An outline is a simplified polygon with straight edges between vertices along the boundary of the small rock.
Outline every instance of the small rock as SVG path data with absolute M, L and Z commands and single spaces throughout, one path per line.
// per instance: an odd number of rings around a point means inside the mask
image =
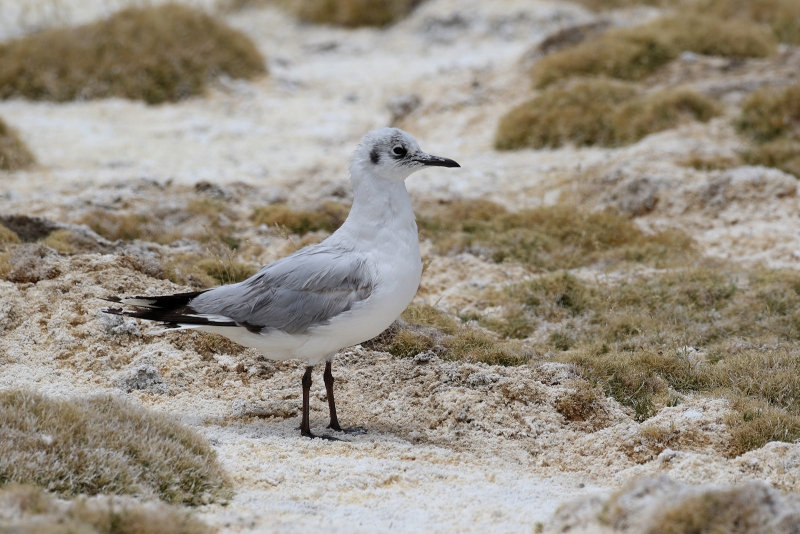
M 470 374 L 467 378 L 467 384 L 471 387 L 476 387 L 487 386 L 492 384 L 500 380 L 501 376 L 499 374 L 493 373 L 488 374 L 486 373 L 476 372 Z
M 657 458 L 661 463 L 667 463 L 671 462 L 674 458 L 678 456 L 678 452 L 671 449 L 667 448 L 660 453 Z
M 430 362 L 437 355 L 432 351 L 425 351 L 414 356 L 413 361 L 418 364 L 424 364 Z
M 155 366 L 146 364 L 140 364 L 120 374 L 117 379 L 118 387 L 128 392 L 136 390 L 145 391 L 156 394 L 167 394 L 169 390 Z
M 126 318 L 123 316 L 110 314 L 99 311 L 95 313 L 95 317 L 102 326 L 107 335 L 117 335 L 128 334 L 137 336 L 141 335 L 138 324 L 135 320 Z

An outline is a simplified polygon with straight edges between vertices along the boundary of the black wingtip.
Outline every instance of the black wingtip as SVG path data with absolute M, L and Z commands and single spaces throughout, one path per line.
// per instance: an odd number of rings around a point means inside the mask
M 121 298 L 116 296 L 107 296 L 105 297 L 100 297 L 103 298 L 101 299 L 110 302 L 119 303 L 123 302 Z

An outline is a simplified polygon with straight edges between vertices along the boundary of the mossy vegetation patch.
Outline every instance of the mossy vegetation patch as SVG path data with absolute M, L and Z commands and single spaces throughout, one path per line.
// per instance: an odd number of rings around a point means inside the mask
M 274 203 L 255 209 L 250 219 L 256 224 L 263 224 L 269 226 L 276 226 L 284 229 L 290 234 L 303 235 L 310 232 L 320 231 L 333 232 L 341 226 L 348 216 L 350 207 L 344 203 L 333 201 L 326 201 L 316 209 L 307 210 L 290 208 L 286 203 Z
M 659 18 L 647 24 L 631 28 L 618 28 L 587 39 L 576 46 L 558 51 L 543 58 L 532 67 L 532 75 L 536 86 L 541 88 L 568 77 L 583 76 L 602 76 L 632 81 L 641 80 L 685 51 L 691 51 L 699 54 L 739 58 L 764 57 L 774 54 L 776 50 L 776 41 L 771 32 L 760 25 L 743 19 L 725 19 L 695 14 Z
M 694 120 L 705 122 L 721 113 L 720 106 L 713 100 L 689 89 L 669 89 L 643 94 L 635 86 L 602 78 L 581 80 L 564 87 L 553 87 L 546 89 L 531 100 L 511 110 L 500 120 L 495 140 L 495 147 L 500 150 L 527 148 L 554 148 L 569 143 L 579 146 L 621 146 L 635 142 L 652 133 L 672 128 Z
M 28 391 L 0 390 L 0 485 L 15 483 L 37 485 L 63 496 L 109 494 L 154 496 L 168 503 L 198 504 L 227 499 L 230 495 L 230 485 L 211 448 L 203 437 L 172 419 L 110 396 L 98 396 L 76 399 L 53 399 Z
M 35 161 L 33 155 L 24 143 L 19 137 L 16 131 L 0 119 L 0 170 L 7 170 L 11 171 L 15 170 L 24 169 L 32 165 Z M 2 69 L 2 62 L 0 62 L 0 69 Z
M 299 0 L 292 7 L 301 20 L 317 24 L 329 24 L 353 28 L 364 26 L 385 26 L 395 22 L 407 16 L 422 0 Z
M 399 357 L 436 356 L 446 360 L 453 360 L 486 363 L 492 365 L 521 365 L 530 360 L 532 353 L 525 348 L 521 342 L 504 340 L 491 332 L 474 324 L 467 324 L 432 306 L 411 305 L 403 314 L 400 320 L 378 337 L 363 344 L 367 348 L 388 352 Z
M 800 26 L 797 22 L 800 18 L 800 4 L 794 0 L 577 0 L 582 4 L 596 11 L 643 6 L 650 6 L 671 9 L 681 12 L 694 12 L 729 19 L 742 19 L 757 22 L 769 26 L 779 41 L 791 44 L 800 44 Z
M 660 266 L 672 265 L 696 256 L 694 242 L 682 232 L 675 230 L 647 233 L 642 230 L 630 219 L 608 211 L 594 212 L 581 211 L 565 205 L 534 208 L 513 213 L 492 202 L 480 200 L 458 200 L 450 203 L 421 209 L 417 219 L 422 238 L 430 238 L 441 253 L 458 253 L 469 251 L 496 262 L 511 261 L 521 262 L 535 268 L 553 270 L 623 262 L 644 263 Z
M 210 80 L 220 75 L 248 79 L 266 73 L 265 61 L 251 40 L 245 35 L 202 11 L 170 2 L 160 6 L 123 9 L 105 20 L 73 28 L 55 28 L 0 44 L 0 98 L 20 97 L 36 100 L 66 101 L 110 97 L 119 97 L 146 101 L 152 104 L 177 100 L 202 93 Z
M 754 146 L 743 154 L 745 162 L 778 168 L 800 178 L 800 83 L 784 87 L 765 87 L 752 92 L 744 102 L 737 123 L 739 130 L 755 142 Z
M 800 437 L 800 274 L 793 271 L 736 268 L 704 263 L 695 267 L 630 276 L 617 280 L 588 281 L 566 272 L 552 273 L 483 294 L 485 306 L 506 308 L 511 319 L 495 316 L 488 320 L 478 317 L 480 325 L 502 333 L 504 323 L 526 321 L 536 354 L 558 354 L 556 360 L 577 365 L 583 377 L 603 388 L 606 394 L 632 409 L 637 419 L 643 421 L 674 401 L 676 395 L 700 393 L 730 398 L 735 413 L 727 421 L 734 437 L 728 454 L 737 455 L 775 440 L 792 442 Z

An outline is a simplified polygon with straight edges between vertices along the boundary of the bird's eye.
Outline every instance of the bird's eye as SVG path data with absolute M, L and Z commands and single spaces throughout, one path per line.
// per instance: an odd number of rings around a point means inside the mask
M 404 156 L 407 152 L 405 148 L 401 146 L 395 146 L 392 151 L 395 155 L 400 156 Z

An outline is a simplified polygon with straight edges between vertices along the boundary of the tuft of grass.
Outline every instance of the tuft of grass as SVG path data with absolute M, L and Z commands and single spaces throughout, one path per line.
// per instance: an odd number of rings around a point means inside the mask
M 734 18 L 750 20 L 767 25 L 771 28 L 778 41 L 796 45 L 800 44 L 800 26 L 798 22 L 800 18 L 800 4 L 794 0 L 691 0 L 695 5 L 696 10 L 728 18 Z M 685 3 L 688 0 L 679 0 Z
M 552 270 L 623 261 L 661 265 L 684 261 L 696 254 L 693 241 L 683 233 L 673 230 L 647 234 L 629 219 L 607 211 L 597 212 L 576 211 L 573 207 L 565 205 L 538 208 L 512 213 L 500 206 L 486 201 L 459 200 L 448 204 L 425 208 L 418 217 L 418 224 L 422 237 L 431 239 L 441 253 L 458 253 L 469 251 L 482 255 L 496 262 L 517 261 L 542 269 Z
M 666 8 L 671 8 L 685 12 L 706 14 L 724 18 L 742 19 L 759 23 L 769 26 L 779 41 L 791 44 L 800 44 L 800 27 L 797 23 L 800 18 L 800 5 L 794 0 L 578 0 L 581 4 L 596 11 L 631 7 L 643 5 Z
M 9 229 L 4 225 L 0 224 L 0 244 L 11 243 L 20 243 L 19 237 L 16 233 Z
M 114 499 L 107 497 L 79 498 L 66 502 L 59 502 L 44 490 L 33 486 L 13 484 L 0 491 L 0 526 L 4 531 L 30 534 L 63 533 L 154 534 L 211 534 L 217 531 L 178 507 L 158 502 L 141 503 L 132 499 Z
M 735 457 L 749 451 L 758 449 L 770 442 L 779 441 L 794 443 L 800 440 L 800 413 L 772 406 L 766 402 L 746 397 L 738 397 L 733 400 L 733 413 L 726 418 L 726 423 L 732 435 L 732 441 L 729 456 Z
M 63 496 L 107 494 L 153 495 L 169 503 L 198 504 L 225 499 L 230 495 L 229 482 L 216 460 L 214 452 L 203 437 L 166 416 L 155 413 L 110 396 L 101 396 L 73 399 L 54 399 L 26 391 L 0 390 L 0 486 L 13 482 L 37 485 Z
M 266 73 L 265 61 L 251 40 L 243 34 L 201 11 L 174 3 L 159 6 L 127 8 L 104 20 L 74 28 L 58 28 L 47 30 L 0 45 L 0 98 L 20 97 L 37 100 L 63 101 L 109 97 L 113 96 L 141 100 L 152 104 L 177 100 L 202 93 L 210 79 L 223 74 L 233 78 L 251 78 Z
M 550 273 L 497 290 L 487 290 L 481 300 L 489 307 L 512 306 L 549 335 L 533 333 L 536 353 L 550 353 L 553 359 L 578 366 L 583 377 L 632 410 L 637 420 L 644 421 L 673 402 L 677 394 L 707 394 L 729 398 L 734 412 L 727 421 L 732 437 L 729 454 L 737 455 L 775 440 L 792 442 L 800 438 L 800 273 L 791 270 L 745 269 L 712 264 L 703 264 L 687 268 L 630 275 L 620 280 L 583 280 L 570 273 Z
M 255 266 L 236 261 L 230 256 L 225 257 L 207 258 L 199 261 L 196 265 L 197 267 L 222 285 L 241 282 L 254 275 L 258 270 Z
M 74 231 L 67 229 L 60 229 L 52 232 L 39 242 L 44 245 L 62 254 L 72 254 L 98 252 L 102 249 L 95 240 Z
M 251 218 L 255 224 L 262 224 L 283 227 L 293 234 L 303 235 L 310 232 L 319 231 L 333 232 L 342 225 L 349 213 L 349 206 L 340 202 L 326 201 L 318 208 L 314 210 L 295 210 L 289 207 L 284 203 L 277 203 L 257 208 Z
M 800 83 L 786 87 L 780 88 L 765 87 L 754 91 L 744 102 L 737 124 L 739 130 L 756 142 L 756 146 L 742 155 L 747 163 L 779 168 L 800 178 Z
M 597 11 L 628 8 L 643 5 L 659 7 L 664 3 L 664 0 L 577 0 L 577 2 L 592 10 Z
M 558 147 L 569 142 L 579 146 L 620 146 L 635 142 L 652 133 L 669 129 L 693 120 L 705 122 L 721 113 L 720 107 L 714 100 L 687 89 L 669 89 L 647 94 L 639 94 L 633 86 L 604 79 L 586 79 L 565 87 L 548 88 L 531 100 L 511 110 L 500 121 L 495 139 L 495 147 L 500 150 L 531 148 Z
M 759 165 L 776 168 L 800 178 L 800 140 L 788 139 L 780 139 L 756 146 L 743 153 L 744 161 L 752 165 Z
M 742 158 L 735 156 L 726 156 L 714 154 L 707 154 L 693 153 L 686 158 L 678 162 L 681 166 L 690 167 L 702 171 L 706 171 L 725 170 L 737 167 L 743 164 Z
M 470 324 L 463 324 L 459 320 L 432 306 L 420 306 L 412 304 L 395 324 L 375 339 L 368 341 L 364 345 L 373 350 L 385 351 L 399 357 L 413 357 L 424 352 L 432 352 L 443 359 L 486 363 L 492 365 L 519 365 L 529 362 L 531 355 L 520 342 L 502 340 L 493 333 Z
M 524 148 L 558 147 L 567 142 L 580 146 L 595 145 L 612 146 L 618 143 L 613 117 L 621 105 L 637 96 L 637 90 L 633 86 L 603 79 L 581 81 L 567 88 L 549 88 L 529 101 L 514 108 L 501 118 L 495 138 L 495 148 L 499 150 L 510 150 Z
M 233 356 L 242 354 L 249 349 L 231 341 L 227 338 L 217 334 L 203 333 L 184 331 L 180 335 L 173 338 L 171 342 L 180 350 L 193 350 L 199 354 L 203 360 L 212 360 L 214 355 L 224 354 Z
M 24 244 L 15 247 L 6 255 L 0 258 L 0 276 L 7 281 L 18 283 L 36 283 L 40 281 L 56 278 L 61 272 L 57 264 L 57 252 L 41 244 Z
M 299 0 L 293 7 L 300 20 L 317 24 L 330 24 L 352 28 L 364 26 L 375 26 L 382 27 L 393 23 L 408 15 L 422 0 Z
M 666 500 L 654 515 L 646 534 L 722 533 L 727 532 L 755 533 L 760 532 L 776 532 L 784 530 L 776 526 L 775 496 L 765 484 L 752 482 L 738 487 L 710 489 L 701 493 Z
M 113 211 L 101 209 L 95 209 L 83 215 L 76 220 L 77 224 L 84 224 L 100 235 L 112 241 L 122 240 L 129 241 L 139 239 L 164 243 L 172 236 L 166 236 L 162 222 L 148 214 L 142 213 L 117 213 Z
M 594 416 L 601 407 L 601 397 L 596 389 L 584 380 L 573 380 L 571 384 L 572 388 L 556 400 L 555 409 L 568 421 L 573 422 L 582 422 L 587 420 Z
M 32 165 L 35 161 L 31 152 L 19 137 L 16 131 L 0 119 L 0 170 L 7 170 L 12 171 L 26 168 Z
M 788 137 L 800 137 L 800 84 L 797 84 L 781 88 L 765 87 L 757 90 L 750 94 L 743 104 L 741 114 L 738 120 L 738 126 L 740 130 L 758 142 L 765 142 Z
M 739 58 L 766 57 L 776 53 L 776 42 L 770 31 L 755 23 L 740 19 L 725 20 L 715 17 L 696 14 L 686 14 L 673 17 L 665 17 L 637 27 L 615 29 L 587 39 L 577 46 L 558 51 L 543 58 L 532 67 L 532 74 L 536 86 L 541 88 L 565 78 L 576 76 L 604 76 L 626 80 L 640 80 L 674 59 L 683 51 L 691 51 L 699 54 Z

